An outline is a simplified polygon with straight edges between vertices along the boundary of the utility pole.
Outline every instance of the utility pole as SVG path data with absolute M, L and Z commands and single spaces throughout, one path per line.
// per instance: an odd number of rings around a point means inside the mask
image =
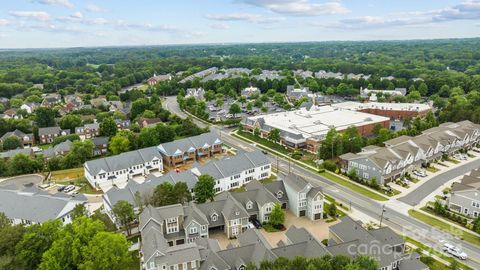
M 381 214 L 380 223 L 379 227 L 383 226 L 382 225 L 383 218 L 385 211 L 386 213 L 385 206 L 386 205 L 382 205 L 382 210 Z

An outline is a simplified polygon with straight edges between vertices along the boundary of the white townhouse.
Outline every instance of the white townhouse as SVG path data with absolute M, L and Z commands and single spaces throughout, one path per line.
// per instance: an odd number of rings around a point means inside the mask
M 72 218 L 71 215 L 76 205 L 81 204 L 87 204 L 87 198 L 80 194 L 73 197 L 62 193 L 53 194 L 40 190 L 34 186 L 19 190 L 14 186 L 0 187 L 0 212 L 4 213 L 10 220 L 13 225 L 22 224 L 26 225 L 41 224 L 49 220 L 61 220 L 64 224 L 68 224 L 72 222 Z
M 297 175 L 289 174 L 290 175 L 280 174 L 279 177 L 283 178 L 284 182 L 285 188 L 288 198 L 289 207 L 294 214 L 298 217 L 305 216 L 312 220 L 317 220 L 323 218 L 324 202 L 324 196 L 320 187 L 313 187 L 309 182 Z
M 162 157 L 157 147 L 153 147 L 145 148 L 123 153 L 118 155 L 108 157 L 84 162 L 84 168 L 85 176 L 88 181 L 94 188 L 106 191 L 113 187 L 114 185 L 118 187 L 124 187 L 129 180 L 135 180 L 141 182 L 143 182 L 145 176 L 154 172 L 163 172 L 163 164 Z
M 215 180 L 215 190 L 217 193 L 237 188 L 253 180 L 260 180 L 268 178 L 271 176 L 271 164 L 266 157 L 261 151 L 256 151 L 252 152 L 247 152 L 239 154 L 234 157 L 230 157 L 217 161 L 211 161 L 203 166 L 193 167 L 192 172 L 198 176 L 205 174 L 212 176 Z

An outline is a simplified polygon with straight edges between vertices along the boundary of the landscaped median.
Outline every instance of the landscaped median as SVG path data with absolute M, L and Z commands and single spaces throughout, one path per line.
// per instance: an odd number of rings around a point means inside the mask
M 235 137 L 245 141 L 249 143 L 257 143 L 257 146 L 268 151 L 287 159 L 305 168 L 318 173 L 318 169 L 309 164 L 305 162 L 293 159 L 289 156 L 290 152 L 286 149 L 280 145 L 276 144 L 265 139 L 256 137 L 254 135 L 247 133 L 243 133 L 241 136 L 238 132 L 234 132 L 231 134 Z M 380 201 L 387 201 L 388 198 L 375 191 L 371 190 L 342 177 L 328 171 L 324 171 L 319 173 L 319 174 L 327 179 L 352 190 L 363 195 L 375 200 Z
M 416 210 L 411 209 L 408 212 L 410 216 L 431 226 L 433 226 L 442 231 L 447 232 L 457 237 L 474 245 L 480 246 L 480 239 L 476 234 L 470 233 L 455 226 L 449 224 L 439 219 L 421 212 Z

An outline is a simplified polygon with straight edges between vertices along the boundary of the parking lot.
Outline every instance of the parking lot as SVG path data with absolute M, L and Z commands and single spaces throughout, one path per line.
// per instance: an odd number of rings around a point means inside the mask
M 39 175 L 23 175 L 21 176 L 20 176 L 9 178 L 2 180 L 0 180 L 0 186 L 7 186 L 14 185 L 19 189 L 23 188 L 26 185 L 33 184 L 37 185 L 41 184 L 43 180 L 43 176 Z

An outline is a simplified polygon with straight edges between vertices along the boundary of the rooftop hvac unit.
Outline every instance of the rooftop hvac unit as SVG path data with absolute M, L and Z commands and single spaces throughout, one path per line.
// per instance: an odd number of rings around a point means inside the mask
M 317 125 L 321 125 L 323 123 L 319 120 L 315 120 L 317 121 L 312 122 Z
M 296 125 L 294 124 L 288 127 L 291 129 L 296 129 Z
M 374 120 L 370 117 L 367 117 L 367 119 L 366 117 L 364 121 L 367 122 L 372 121 Z

